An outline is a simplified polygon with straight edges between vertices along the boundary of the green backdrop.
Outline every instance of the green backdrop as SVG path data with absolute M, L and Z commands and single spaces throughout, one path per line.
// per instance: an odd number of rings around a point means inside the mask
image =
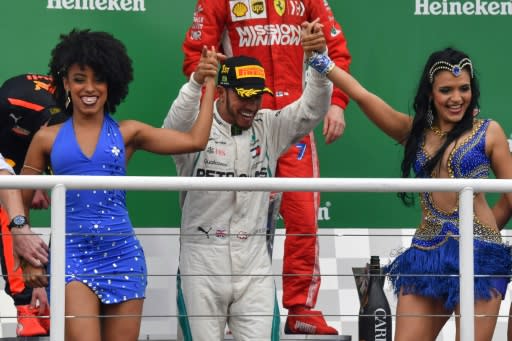
M 330 4 L 345 33 L 353 59 L 351 71 L 366 87 L 379 95 L 400 111 L 409 112 L 417 83 L 424 63 L 431 52 L 449 46 L 464 50 L 472 57 L 481 86 L 481 116 L 494 118 L 501 123 L 508 136 L 512 131 L 512 118 L 509 112 L 510 71 L 508 62 L 512 51 L 508 38 L 512 27 L 511 13 L 498 12 L 492 8 L 512 6 L 510 1 L 493 1 L 481 2 L 477 0 L 454 1 L 400 0 L 391 1 L 349 0 L 330 0 Z M 134 62 L 135 76 L 128 98 L 120 107 L 116 119 L 135 118 L 159 127 L 179 88 L 186 80 L 181 72 L 182 55 L 181 44 L 186 30 L 191 23 L 195 0 L 2 0 L 0 6 L 1 57 L 0 80 L 25 72 L 47 72 L 50 52 L 57 42 L 59 34 L 68 32 L 74 27 L 109 31 L 125 43 Z M 321 134 L 317 133 L 322 177 L 397 177 L 403 149 L 374 127 L 352 102 L 346 110 L 347 127 L 343 138 L 328 147 L 323 141 Z M 405 208 L 394 193 L 323 193 L 321 202 L 320 227 L 415 227 L 419 216 L 419 208 Z M 178 193 L 152 192 L 129 192 L 128 201 L 134 225 L 138 227 L 179 226 Z M 138 151 L 128 167 L 128 175 L 176 175 L 171 158 Z M 36 226 L 48 226 L 48 212 L 37 212 L 33 218 Z M 464 13 L 442 13 L 442 5 L 473 9 Z M 89 9 L 75 9 L 87 3 Z M 491 202 L 497 197 L 490 195 Z

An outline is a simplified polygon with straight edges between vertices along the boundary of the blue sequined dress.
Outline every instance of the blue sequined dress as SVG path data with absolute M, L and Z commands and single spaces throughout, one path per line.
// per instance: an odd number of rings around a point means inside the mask
M 139 241 L 135 235 L 128 213 L 125 200 L 125 190 L 99 190 L 66 190 L 66 282 L 79 281 L 85 284 L 98 296 L 102 303 L 113 304 L 136 298 L 144 298 L 147 281 L 147 274 L 144 254 Z M 122 176 L 126 175 L 124 142 L 118 124 L 106 113 L 95 151 L 90 158 L 83 154 L 75 136 L 72 118 L 65 122 L 58 133 L 51 152 L 51 165 L 55 175 L 83 175 Z
M 446 308 L 451 311 L 459 302 L 459 244 L 458 239 L 459 231 L 458 224 L 459 220 L 458 207 L 450 211 L 443 211 L 435 205 L 431 193 L 421 193 L 420 196 L 424 219 L 416 231 L 411 246 L 402 253 L 389 265 L 384 270 L 388 274 L 396 293 L 413 294 L 442 299 Z M 504 298 L 512 264 L 510 247 L 504 244 L 499 232 L 481 223 L 475 215 L 474 220 L 474 275 L 484 275 L 475 278 L 475 299 L 489 300 L 498 291 Z M 451 152 L 448 159 L 448 172 L 451 178 L 488 178 L 490 165 L 490 161 L 485 152 L 485 137 L 490 120 L 474 120 L 472 134 Z M 420 173 L 428 159 L 423 147 L 418 150 L 414 170 L 416 174 Z

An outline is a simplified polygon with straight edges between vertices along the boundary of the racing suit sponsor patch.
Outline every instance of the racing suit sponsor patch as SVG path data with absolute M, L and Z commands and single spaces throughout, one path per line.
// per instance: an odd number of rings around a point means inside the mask
M 204 228 L 200 226 L 199 225 L 198 230 L 206 235 L 207 239 L 209 239 L 210 238 L 209 233 L 212 229 L 211 227 L 207 230 Z
M 29 136 L 31 133 L 31 132 L 19 126 L 14 126 L 11 130 L 15 135 L 25 137 Z
M 267 16 L 266 14 L 265 1 L 261 0 L 251 0 L 251 18 L 255 19 L 258 18 L 266 18 Z
M 248 233 L 244 231 L 240 231 L 237 236 L 238 239 L 243 240 L 247 240 L 248 238 Z
M 289 11 L 290 15 L 295 16 L 304 16 L 305 12 L 305 6 L 303 2 L 299 0 L 291 0 L 289 3 L 290 6 Z
M 215 236 L 218 238 L 225 238 L 227 235 L 227 231 L 224 229 L 217 229 L 215 232 Z
M 247 0 L 238 0 L 236 1 L 230 1 L 230 8 L 231 18 L 233 22 L 249 19 L 250 18 L 249 5 Z
M 254 158 L 258 157 L 261 153 L 261 147 L 259 146 L 257 146 L 251 149 L 251 154 L 252 158 Z
M 190 32 L 190 36 L 192 40 L 197 40 L 195 41 L 201 40 L 202 36 L 202 31 L 204 18 L 201 14 L 202 11 L 203 13 L 203 8 L 199 3 L 194 12 L 193 21 Z
M 235 27 L 239 37 L 239 47 L 246 47 L 278 45 L 286 46 L 287 45 L 293 45 L 300 46 L 300 33 L 301 29 L 299 25 L 279 24 L 269 24 L 267 25 L 256 25 Z
M 286 1 L 284 0 L 274 0 L 274 8 L 276 12 L 279 16 L 283 16 L 284 12 L 285 14 L 286 6 Z
M 232 22 L 235 22 L 250 19 L 258 19 L 267 18 L 267 12 L 265 2 L 264 0 L 230 0 L 230 8 L 231 18 Z
M 192 40 L 201 40 L 202 36 L 202 32 L 200 31 L 191 31 L 190 36 Z
M 335 37 L 341 33 L 341 30 L 339 30 L 334 26 L 332 26 L 330 31 L 331 37 Z

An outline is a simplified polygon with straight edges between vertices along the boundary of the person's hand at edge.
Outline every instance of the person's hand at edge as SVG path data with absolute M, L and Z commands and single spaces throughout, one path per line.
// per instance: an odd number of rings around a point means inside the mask
M 322 132 L 325 139 L 325 143 L 329 144 L 335 141 L 343 135 L 346 125 L 344 114 L 344 109 L 334 104 L 330 106 L 330 107 L 324 119 L 323 132 Z
M 39 288 L 33 288 L 30 306 L 33 307 L 38 308 L 38 315 L 49 315 L 49 308 L 50 308 L 46 291 L 46 289 L 42 287 L 37 287 Z
M 219 61 L 223 60 L 226 58 L 223 54 L 216 52 L 215 47 L 211 47 L 209 50 L 206 46 L 203 46 L 200 59 L 198 64 L 193 75 L 193 79 L 199 84 L 204 84 L 206 80 L 211 79 L 215 81 L 218 70 Z
M 11 233 L 13 242 L 13 247 L 15 254 L 29 263 L 33 266 L 40 267 L 48 263 L 48 246 L 41 237 L 40 237 L 33 232 L 28 225 L 27 225 L 22 228 L 15 228 L 11 229 Z M 18 268 L 19 264 L 16 264 L 14 269 Z
M 21 260 L 21 268 L 22 266 L 24 280 L 26 285 L 33 288 L 37 288 L 44 287 L 48 286 L 48 278 L 44 267 L 38 267 L 34 266 L 22 259 Z
M 50 199 L 46 191 L 44 190 L 39 190 L 41 189 L 34 191 L 34 196 L 32 200 L 31 208 L 34 209 L 47 209 L 50 205 Z

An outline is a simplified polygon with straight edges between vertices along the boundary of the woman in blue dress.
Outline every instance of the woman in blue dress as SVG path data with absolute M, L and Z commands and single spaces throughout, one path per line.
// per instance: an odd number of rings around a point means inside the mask
M 59 44 L 53 50 L 49 68 L 54 80 L 56 100 L 65 108 L 71 117 L 62 124 L 42 129 L 36 134 L 28 151 L 23 174 L 37 174 L 49 164 L 55 175 L 89 175 L 122 176 L 126 174 L 126 164 L 135 151 L 139 149 L 160 154 L 194 152 L 205 148 L 211 128 L 216 74 L 218 61 L 216 51 L 204 49 L 201 61 L 196 72 L 205 85 L 205 92 L 199 116 L 191 130 L 185 133 L 173 130 L 156 128 L 134 120 L 115 121 L 111 116 L 128 93 L 128 86 L 132 78 L 132 64 L 123 44 L 109 33 L 84 30 L 73 30 L 69 34 L 61 36 Z M 143 251 L 133 229 L 127 210 L 124 190 L 99 190 L 68 190 L 66 196 L 66 299 L 65 314 L 77 317 L 66 320 L 65 329 L 66 340 L 138 340 L 143 303 L 147 281 L 146 265 Z M 34 276 L 43 270 L 30 268 L 32 275 L 28 283 L 34 286 L 48 285 L 45 277 Z M 34 191 L 24 191 L 24 202 L 28 205 Z M 100 320 L 100 315 L 125 317 L 107 317 Z
M 467 178 L 474 179 L 487 178 L 491 169 L 497 178 L 512 179 L 512 159 L 505 134 L 497 122 L 487 119 L 476 119 L 480 92 L 472 62 L 464 52 L 448 48 L 432 53 L 427 61 L 420 79 L 414 103 L 414 117 L 398 112 L 377 96 L 364 88 L 349 74 L 333 65 L 327 66 L 328 78 L 355 101 L 368 118 L 385 133 L 404 146 L 404 156 L 401 167 L 403 177 L 408 178 L 413 171 L 418 178 Z M 397 257 L 385 270 L 390 277 L 398 298 L 395 341 L 425 340 L 434 341 L 451 314 L 459 314 L 459 234 L 458 193 L 432 192 L 419 194 L 422 213 L 421 221 L 412 240 L 412 245 Z M 496 221 L 483 193 L 475 193 L 474 200 L 475 268 L 475 298 L 475 315 L 485 315 L 475 319 L 475 340 L 491 340 L 496 323 L 500 305 L 506 291 L 511 267 L 510 247 L 503 243 Z M 399 193 L 405 204 L 411 204 L 413 197 L 406 193 Z M 459 340 L 459 323 L 455 328 Z M 508 193 L 508 201 L 512 202 L 512 195 Z M 311 44 L 316 43 L 312 35 Z

